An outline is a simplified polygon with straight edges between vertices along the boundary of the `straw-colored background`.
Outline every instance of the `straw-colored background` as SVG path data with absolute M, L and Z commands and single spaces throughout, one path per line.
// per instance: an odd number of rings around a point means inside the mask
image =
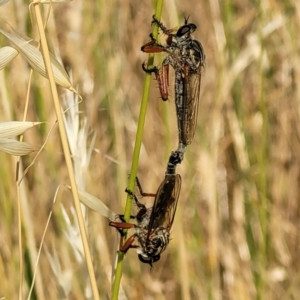
M 178 170 L 182 177 L 182 188 L 172 234 L 172 242 L 152 270 L 138 261 L 135 251 L 131 249 L 125 257 L 120 299 L 300 299 L 299 227 L 300 95 L 299 51 L 300 5 L 298 0 L 250 1 L 189 0 L 191 1 L 165 1 L 162 18 L 167 27 L 182 25 L 184 15 L 199 27 L 194 36 L 202 42 L 206 56 L 206 65 L 202 79 L 198 124 L 194 140 Z M 141 65 L 148 56 L 140 51 L 141 45 L 149 41 L 150 25 L 154 10 L 149 1 L 76 1 L 55 6 L 45 31 L 53 51 L 59 51 L 65 65 L 72 73 L 74 85 L 84 98 L 80 108 L 90 127 L 90 138 L 96 133 L 94 149 L 85 179 L 86 190 L 101 199 L 115 212 L 122 214 L 126 197 L 124 192 L 130 168 L 144 77 Z M 22 198 L 24 202 L 23 225 L 25 268 L 24 296 L 32 280 L 34 249 L 38 249 L 48 216 L 53 208 L 53 214 L 46 236 L 39 264 L 38 285 L 31 299 L 86 299 L 89 282 L 84 261 L 77 252 L 81 245 L 79 233 L 71 231 L 77 220 L 73 214 L 71 194 L 65 189 L 60 190 L 54 209 L 52 204 L 57 186 L 69 183 L 56 126 L 45 148 L 24 180 Z M 169 153 L 177 147 L 177 127 L 173 98 L 164 104 L 159 98 L 155 80 L 149 102 L 138 175 L 146 191 L 154 193 L 163 178 Z M 15 182 L 15 160 L 6 154 L 0 153 L 0 297 L 16 300 L 19 281 L 17 226 L 17 196 Z M 104 217 L 89 211 L 88 234 L 100 296 L 104 299 L 110 292 L 110 271 L 115 258 L 114 245 L 116 233 Z M 22 120 L 27 87 L 29 83 L 29 67 L 20 55 L 0 74 L 0 121 Z M 25 140 L 39 148 L 56 119 L 47 81 L 34 72 L 31 90 L 28 120 L 48 123 L 26 133 Z M 0 7 L 0 16 L 22 34 L 36 38 L 26 4 L 15 1 Z M 32 155 L 23 158 L 24 168 L 34 159 Z M 62 211 L 62 205 L 69 216 L 71 224 L 67 223 Z M 1 47 L 9 43 L 1 36 Z

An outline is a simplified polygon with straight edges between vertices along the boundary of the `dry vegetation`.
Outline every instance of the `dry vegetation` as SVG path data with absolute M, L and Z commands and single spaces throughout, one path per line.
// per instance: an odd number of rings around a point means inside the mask
M 170 245 L 152 269 L 140 263 L 134 251 L 129 251 L 124 260 L 120 299 L 282 299 L 300 299 L 299 221 L 300 137 L 300 41 L 300 5 L 298 0 L 249 1 L 245 0 L 203 1 L 166 1 L 161 18 L 168 27 L 178 26 L 186 15 L 199 27 L 194 36 L 202 42 L 206 55 L 206 65 L 202 80 L 198 125 L 194 141 L 187 151 L 184 162 L 178 167 L 183 183 Z M 122 213 L 126 197 L 124 192 L 130 170 L 144 77 L 140 64 L 148 57 L 139 49 L 149 38 L 151 17 L 155 11 L 148 1 L 75 1 L 65 4 L 53 4 L 53 10 L 46 28 L 46 34 L 53 52 L 59 53 L 67 70 L 72 71 L 73 82 L 84 99 L 80 106 L 82 120 L 86 117 L 88 128 L 88 147 L 95 132 L 96 138 L 87 172 L 79 166 L 80 184 L 90 193 L 100 198 L 115 212 Z M 45 147 L 26 176 L 20 189 L 24 263 L 24 296 L 28 295 L 39 246 L 49 213 L 54 211 L 43 243 L 35 289 L 30 299 L 87 299 L 91 294 L 71 193 L 65 188 L 61 189 L 53 206 L 57 186 L 70 183 L 56 125 Z M 22 120 L 27 88 L 30 84 L 30 102 L 27 120 L 48 122 L 25 134 L 25 140 L 39 148 L 44 142 L 56 118 L 47 81 L 35 72 L 29 83 L 29 65 L 20 55 L 0 73 L 0 121 Z M 173 99 L 163 104 L 153 79 L 138 172 L 145 191 L 155 192 L 163 177 L 169 154 L 177 145 L 175 110 Z M 20 273 L 18 252 L 17 191 L 15 181 L 16 159 L 0 152 L 1 175 L 0 194 L 0 298 L 17 299 Z M 107 219 L 88 209 L 87 231 L 100 297 L 105 300 L 111 289 L 111 268 L 115 259 L 116 230 L 108 226 Z M 27 3 L 10 2 L 0 8 L 1 17 L 20 33 L 32 37 L 38 37 L 31 22 Z M 33 154 L 22 158 L 24 169 L 35 158 Z M 79 152 L 84 155 L 86 145 L 81 142 Z M 1 47 L 9 42 L 1 35 Z

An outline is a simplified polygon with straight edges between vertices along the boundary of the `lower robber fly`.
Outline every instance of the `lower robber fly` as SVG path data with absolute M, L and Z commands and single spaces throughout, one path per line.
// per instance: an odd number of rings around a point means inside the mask
M 169 72 L 169 65 L 172 66 L 175 72 L 175 100 L 177 119 L 179 134 L 179 144 L 176 155 L 181 163 L 186 146 L 192 142 L 196 128 L 200 90 L 201 78 L 201 70 L 205 62 L 205 56 L 202 44 L 198 41 L 192 38 L 191 34 L 197 29 L 196 25 L 192 23 L 188 23 L 188 19 L 185 19 L 185 24 L 178 29 L 176 33 L 172 33 L 175 29 L 168 29 L 159 21 L 153 16 L 152 24 L 156 24 L 167 37 L 166 41 L 166 45 L 160 45 L 152 35 L 150 35 L 151 41 L 140 48 L 143 52 L 150 53 L 166 52 L 169 55 L 163 59 L 161 71 L 156 67 L 148 68 L 143 63 L 143 70 L 148 73 L 154 73 L 157 80 L 161 96 L 163 100 L 168 100 Z
M 121 215 L 119 216 L 122 222 L 110 221 L 109 225 L 116 228 L 121 233 L 120 251 L 126 253 L 129 248 L 137 248 L 139 260 L 144 263 L 148 263 L 152 268 L 152 264 L 160 259 L 160 255 L 166 248 L 170 240 L 170 231 L 173 223 L 176 210 L 181 187 L 181 176 L 178 174 L 169 175 L 167 174 L 158 189 L 156 194 L 144 193 L 137 179 L 137 185 L 142 196 L 150 196 L 155 197 L 153 207 L 147 208 L 144 204 L 140 203 L 136 195 L 130 190 L 126 189 L 126 192 L 132 196 L 138 208 L 137 216 L 131 218 L 136 218 L 136 224 L 126 222 Z M 125 235 L 123 231 L 125 229 L 130 229 L 135 228 L 135 232 L 124 244 L 123 240 Z M 137 239 L 139 245 L 133 244 Z

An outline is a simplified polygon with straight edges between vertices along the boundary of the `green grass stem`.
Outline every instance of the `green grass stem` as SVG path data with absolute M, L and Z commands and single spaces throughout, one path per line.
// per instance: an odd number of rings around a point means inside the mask
M 132 162 L 131 170 L 129 180 L 128 188 L 133 191 L 135 184 L 135 179 L 137 175 L 139 158 L 143 135 L 145 121 L 147 109 L 150 88 L 151 80 L 151 74 L 146 74 L 143 91 L 138 123 L 135 143 Z M 122 273 L 122 267 L 123 263 L 124 253 L 120 252 L 119 251 L 117 265 L 115 273 L 115 278 L 113 283 L 112 294 L 112 300 L 117 300 L 118 296 Z M 132 198 L 128 194 L 127 196 L 124 217 L 127 222 L 130 217 L 132 205 Z M 155 12 L 156 18 L 160 20 L 162 12 L 163 0 L 158 0 L 156 4 L 156 8 Z M 149 54 L 147 66 L 150 67 L 153 65 L 154 59 L 154 54 Z M 153 30 L 153 35 L 156 39 L 158 35 L 158 27 L 154 25 Z

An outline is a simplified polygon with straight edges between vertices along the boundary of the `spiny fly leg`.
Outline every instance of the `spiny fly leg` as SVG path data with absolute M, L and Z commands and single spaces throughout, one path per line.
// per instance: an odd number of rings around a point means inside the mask
M 163 101 L 169 100 L 168 99 L 168 85 L 169 77 L 168 75 L 169 71 L 169 65 L 167 64 L 163 65 L 162 68 L 161 73 L 159 70 L 156 66 L 149 68 L 147 67 L 145 61 L 142 65 L 144 72 L 149 73 L 154 73 L 156 79 L 158 83 L 158 87 Z

